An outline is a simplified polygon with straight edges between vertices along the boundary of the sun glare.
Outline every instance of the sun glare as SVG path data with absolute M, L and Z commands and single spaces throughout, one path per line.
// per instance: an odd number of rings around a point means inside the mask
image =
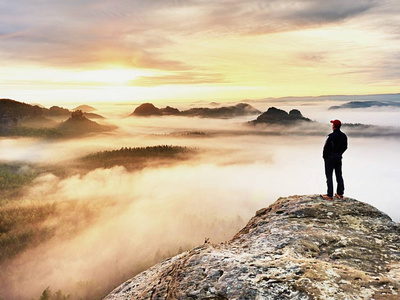
M 144 76 L 144 73 L 137 70 L 127 69 L 104 69 L 102 70 L 94 70 L 84 71 L 79 73 L 76 78 L 79 82 L 90 83 L 106 84 L 113 85 L 126 85 L 130 82 L 136 79 L 140 76 Z
M 64 69 L 29 67 L 15 69 L 19 72 L 12 71 L 11 69 L 5 69 L 0 75 L 0 79 L 3 84 L 13 85 L 38 86 L 46 86 L 50 88 L 53 86 L 64 86 L 68 85 L 75 86 L 83 85 L 106 86 L 112 85 L 123 86 L 129 85 L 141 76 L 154 76 L 156 71 L 152 71 L 140 69 L 116 68 L 110 68 L 86 70 Z

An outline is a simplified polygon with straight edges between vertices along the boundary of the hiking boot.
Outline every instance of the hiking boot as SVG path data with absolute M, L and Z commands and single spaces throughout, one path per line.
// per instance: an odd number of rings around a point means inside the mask
M 344 195 L 340 195 L 336 193 L 335 196 L 336 197 L 340 199 L 343 199 L 344 197 Z
M 326 195 L 321 195 L 321 197 L 325 200 L 327 200 L 332 201 L 333 199 L 333 197 Z

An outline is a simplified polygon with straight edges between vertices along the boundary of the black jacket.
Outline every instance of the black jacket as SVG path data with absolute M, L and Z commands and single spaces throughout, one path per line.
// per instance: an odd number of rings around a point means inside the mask
M 324 159 L 335 158 L 342 158 L 342 154 L 346 151 L 348 145 L 347 141 L 347 137 L 344 133 L 339 130 L 341 129 L 335 129 L 333 132 L 328 135 L 323 149 L 323 157 Z

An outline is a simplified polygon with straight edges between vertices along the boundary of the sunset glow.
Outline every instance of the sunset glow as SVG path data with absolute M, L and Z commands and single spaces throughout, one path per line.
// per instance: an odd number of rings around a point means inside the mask
M 223 0 L 215 1 L 193 0 L 0 0 L 0 300 L 164 299 L 315 299 L 395 299 L 400 285 L 399 240 L 400 203 L 398 193 L 400 155 L 400 0 Z
M 65 102 L 69 98 L 83 96 L 88 102 L 105 101 L 110 102 L 179 99 L 236 100 L 251 98 L 337 94 L 397 93 L 400 81 L 398 54 L 400 50 L 399 36 L 396 27 L 400 18 L 395 0 L 380 1 L 364 0 L 351 3 L 344 1 L 327 2 L 314 0 L 302 1 L 240 1 L 230 0 L 213 3 L 198 1 L 122 1 L 88 1 L 84 3 L 43 1 L 36 3 L 21 1 L 0 4 L 0 18 L 3 24 L 0 34 L 1 49 L 0 84 L 3 97 L 45 102 L 56 99 Z M 115 93 L 103 93 L 111 87 L 115 87 Z M 67 94 L 59 92 L 67 90 Z

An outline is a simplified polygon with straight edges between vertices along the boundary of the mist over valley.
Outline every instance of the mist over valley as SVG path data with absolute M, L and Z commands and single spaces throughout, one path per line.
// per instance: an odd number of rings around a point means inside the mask
M 400 279 L 399 238 L 400 205 L 397 188 L 400 177 L 399 5 L 398 0 L 318 1 L 237 1 L 115 1 L 41 1 L 2 1 L 0 12 L 0 300 L 85 300 L 133 298 L 308 299 L 398 298 Z M 328 202 L 327 188 L 323 148 L 335 119 L 341 120 L 343 132 L 348 136 L 348 148 L 343 157 L 344 199 L 340 182 L 334 202 Z M 339 154 L 346 146 L 346 138 L 340 134 L 340 145 L 334 143 L 335 167 L 339 166 Z M 189 273 L 190 281 L 182 280 Z
M 325 193 L 326 188 L 322 156 L 322 149 L 326 135 L 331 132 L 330 120 L 339 119 L 344 123 L 342 130 L 349 136 L 349 149 L 344 153 L 343 172 L 346 187 L 345 195 L 365 201 L 386 213 L 397 223 L 400 219 L 400 207 L 396 190 L 400 172 L 395 166 L 400 165 L 398 150 L 400 146 L 400 108 L 368 107 L 362 111 L 328 110 L 340 100 L 315 99 L 303 100 L 287 99 L 281 102 L 266 99 L 247 102 L 255 109 L 254 114 L 232 114 L 230 109 L 239 103 L 182 103 L 179 108 L 173 102 L 170 106 L 185 112 L 197 107 L 196 112 L 223 112 L 223 117 L 209 117 L 156 114 L 149 116 L 129 116 L 139 105 L 115 105 L 98 103 L 80 107 L 72 106 L 63 117 L 54 118 L 43 128 L 61 130 L 74 118 L 74 108 L 82 112 L 75 115 L 80 125 L 63 131 L 64 135 L 30 134 L 29 128 L 39 128 L 21 117 L 24 131 L 2 131 L 0 153 L 0 207 L 1 253 L 0 298 L 9 299 L 38 298 L 48 286 L 55 292 L 59 290 L 75 299 L 82 298 L 99 299 L 121 282 L 161 260 L 201 244 L 208 238 L 213 244 L 226 241 L 242 228 L 255 211 L 270 204 L 281 196 Z M 271 121 L 268 111 L 277 113 L 287 119 Z M 92 118 L 84 112 L 85 108 L 104 118 Z M 95 130 L 98 126 L 105 126 L 107 130 Z M 69 130 L 80 134 L 65 134 Z M 261 122 L 253 122 L 262 115 Z

